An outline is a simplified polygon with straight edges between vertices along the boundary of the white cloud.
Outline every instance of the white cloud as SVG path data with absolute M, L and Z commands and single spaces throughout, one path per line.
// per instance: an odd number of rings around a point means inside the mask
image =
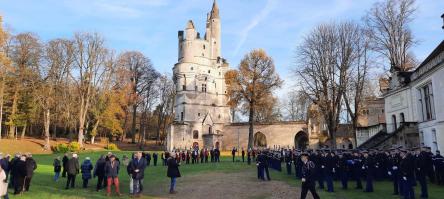
M 277 0 L 267 0 L 267 2 L 265 6 L 248 24 L 240 33 L 240 38 L 238 43 L 234 51 L 233 52 L 233 56 L 236 56 L 241 48 L 245 42 L 251 30 L 256 27 L 259 23 L 267 17 L 272 9 L 275 7 Z

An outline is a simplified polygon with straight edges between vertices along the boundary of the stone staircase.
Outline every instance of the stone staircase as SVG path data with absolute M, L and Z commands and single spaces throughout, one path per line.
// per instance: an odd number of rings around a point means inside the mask
M 357 149 L 379 149 L 388 148 L 392 146 L 403 146 L 408 148 L 419 145 L 419 138 L 417 139 L 414 137 L 418 137 L 417 124 L 416 122 L 403 122 L 393 133 L 388 133 L 386 129 L 380 131 L 372 137 L 360 145 Z M 402 141 L 407 139 L 409 141 Z

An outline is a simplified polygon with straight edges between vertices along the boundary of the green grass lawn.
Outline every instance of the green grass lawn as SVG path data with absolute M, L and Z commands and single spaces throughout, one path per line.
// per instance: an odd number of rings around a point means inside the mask
M 51 199 L 95 198 L 105 198 L 105 191 L 97 192 L 95 190 L 96 178 L 91 181 L 88 189 L 81 188 L 82 181 L 80 175 L 77 176 L 75 189 L 65 190 L 66 178 L 62 178 L 57 182 L 52 181 L 53 173 L 53 169 L 52 165 L 53 159 L 58 155 L 33 155 L 39 165 L 32 181 L 30 191 L 20 196 L 12 196 L 9 198 L 37 199 L 35 198 Z M 328 193 L 323 191 L 319 191 L 321 198 L 330 199 L 372 199 L 399 198 L 396 196 L 392 196 L 392 184 L 389 182 L 378 182 L 374 184 L 375 189 L 375 193 L 364 193 L 360 190 L 351 189 L 344 191 L 340 189 L 340 185 L 337 181 L 335 184 L 335 193 Z M 231 163 L 231 157 L 223 157 L 220 164 L 210 164 L 182 165 L 180 169 L 182 176 L 196 175 L 207 172 L 217 172 L 221 173 L 232 172 L 241 172 L 247 170 L 256 170 L 255 163 L 249 166 L 245 163 Z M 161 166 L 160 158 L 157 167 L 149 166 L 145 172 L 145 179 L 144 183 L 145 189 L 149 194 L 149 189 L 158 189 L 167 190 L 169 184 L 169 180 L 166 176 L 166 167 Z M 293 176 L 288 176 L 285 171 L 281 172 L 271 171 L 271 179 L 286 182 L 295 187 L 299 187 L 301 182 Z M 123 198 L 128 198 L 128 177 L 126 173 L 126 168 L 122 168 L 120 174 L 121 190 L 124 195 Z M 430 199 L 444 199 L 444 187 L 439 187 L 435 185 L 429 185 Z M 83 161 L 86 157 L 90 157 L 93 163 L 97 160 L 101 153 L 95 152 L 93 153 L 80 153 L 80 160 Z M 115 154 L 120 158 L 125 154 L 129 156 L 131 152 L 116 152 Z M 350 182 L 349 186 L 354 188 L 354 182 Z M 419 187 L 416 187 L 416 194 L 418 195 Z M 180 187 L 180 180 L 178 185 Z

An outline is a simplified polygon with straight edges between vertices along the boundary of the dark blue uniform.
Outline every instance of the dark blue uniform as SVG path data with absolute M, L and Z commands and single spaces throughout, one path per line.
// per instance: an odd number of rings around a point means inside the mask
M 406 155 L 405 157 L 401 159 L 400 163 L 399 172 L 400 170 L 401 190 L 402 190 L 404 199 L 414 199 L 415 197 L 413 186 L 414 182 L 414 162 L 413 157 L 409 156 L 411 155 Z
M 302 184 L 301 199 L 305 199 L 308 192 L 309 191 L 310 191 L 314 199 L 320 199 L 320 198 L 316 192 L 315 186 L 316 182 L 316 177 L 315 179 L 316 173 L 316 168 L 315 164 L 311 161 L 307 161 L 307 163 L 303 163 L 301 171 L 302 171 L 302 176 L 303 180 Z
M 399 170 L 400 156 L 393 154 L 388 157 L 388 173 L 393 183 L 393 193 L 394 195 L 398 195 L 400 191 L 400 186 L 399 179 L 400 181 Z

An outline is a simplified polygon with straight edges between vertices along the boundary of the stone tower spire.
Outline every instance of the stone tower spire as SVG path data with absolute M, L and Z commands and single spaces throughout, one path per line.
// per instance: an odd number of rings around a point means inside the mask
M 216 2 L 216 0 L 214 0 L 211 12 L 210 18 L 219 18 L 219 10 L 218 6 Z
M 221 57 L 221 25 L 218 6 L 216 2 L 216 0 L 214 0 L 212 8 L 209 14 L 209 16 L 207 20 L 206 31 L 206 40 L 210 42 L 211 52 L 211 56 L 209 57 L 213 60 L 216 60 Z

